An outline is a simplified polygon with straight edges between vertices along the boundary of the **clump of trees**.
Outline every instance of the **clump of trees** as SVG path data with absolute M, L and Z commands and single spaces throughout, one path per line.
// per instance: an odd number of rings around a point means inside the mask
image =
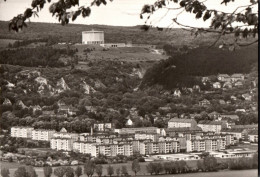
M 152 67 L 148 69 L 144 76 L 143 81 L 141 86 L 151 85 L 158 84 L 165 86 L 167 88 L 174 88 L 189 87 L 195 85 L 202 85 L 201 81 L 196 79 L 196 76 L 203 76 L 216 75 L 220 73 L 232 74 L 235 73 L 249 73 L 253 65 L 257 63 L 258 54 L 254 52 L 255 48 L 254 46 L 250 46 L 252 47 L 242 48 L 238 51 L 232 52 L 223 50 L 216 48 L 199 47 L 194 49 L 190 49 L 186 54 L 179 54 L 171 56 L 168 60 L 161 61 Z M 166 49 L 171 52 L 168 46 Z
M 35 170 L 32 166 L 28 166 L 24 167 L 26 166 L 22 166 L 18 168 L 14 173 L 14 177 L 38 177 L 38 176 Z
M 252 158 L 248 158 L 244 157 L 236 159 L 232 159 L 229 164 L 229 169 L 232 170 L 239 170 L 250 169 L 254 169 L 258 168 L 258 154 L 254 154 Z
M 38 47 L 34 48 L 19 48 L 15 50 L 9 50 L 11 49 L 1 51 L 0 54 L 0 63 L 3 64 L 7 64 L 24 66 L 35 67 L 41 66 L 46 67 L 44 66 L 55 67 L 62 67 L 66 65 L 63 62 L 59 60 L 61 56 L 67 56 L 71 57 L 74 55 L 75 51 L 70 49 L 55 49 L 51 47 Z

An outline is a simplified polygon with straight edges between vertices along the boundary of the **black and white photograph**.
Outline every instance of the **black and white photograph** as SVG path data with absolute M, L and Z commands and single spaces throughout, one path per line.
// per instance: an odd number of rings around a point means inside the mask
M 0 129 L 0 177 L 158 177 L 258 177 L 258 171 L 258 0 L 0 0 Z

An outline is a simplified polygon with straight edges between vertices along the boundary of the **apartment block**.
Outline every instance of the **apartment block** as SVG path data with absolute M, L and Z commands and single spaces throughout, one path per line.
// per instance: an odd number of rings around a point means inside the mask
M 32 131 L 35 129 L 31 127 L 27 127 L 15 126 L 17 127 L 12 127 L 11 130 L 11 137 L 26 138 L 32 138 Z
M 225 149 L 226 143 L 225 139 L 221 138 L 217 139 L 203 139 L 187 140 L 187 152 L 196 152 L 213 151 L 221 150 Z
M 169 120 L 168 124 L 168 128 L 177 128 L 192 127 L 196 127 L 197 124 L 195 120 L 193 119 L 183 119 L 177 118 L 173 118 Z
M 32 140 L 43 141 L 50 141 L 53 136 L 53 134 L 57 131 L 52 130 L 38 129 L 34 130 L 32 132 Z
M 198 127 L 200 127 L 201 128 L 203 132 L 207 132 L 212 131 L 210 132 L 220 133 L 222 128 L 222 122 L 215 121 L 203 120 L 198 123 Z
M 73 142 L 72 138 L 63 138 L 57 137 L 59 138 L 52 138 L 50 143 L 51 147 L 51 149 L 58 150 L 68 151 L 72 151 L 73 149 Z

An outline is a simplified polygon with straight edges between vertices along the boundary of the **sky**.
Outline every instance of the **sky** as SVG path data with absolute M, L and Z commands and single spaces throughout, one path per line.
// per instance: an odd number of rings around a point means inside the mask
M 128 26 L 143 25 L 145 21 L 145 18 L 140 20 L 139 16 L 143 5 L 148 4 L 153 4 L 156 0 L 113 0 L 113 2 L 108 1 L 106 6 L 102 5 L 99 7 L 92 7 L 92 11 L 90 17 L 84 18 L 80 16 L 72 23 L 79 24 L 97 24 L 117 26 Z M 31 4 L 32 0 L 7 0 L 5 3 L 4 0 L 0 0 L 0 20 L 4 21 L 8 21 L 18 14 L 23 13 Z M 166 9 L 161 9 L 154 14 L 150 19 L 153 26 L 166 27 L 178 27 L 176 24 L 172 26 L 172 20 L 178 12 L 169 11 L 168 14 Z M 223 1 L 221 0 L 207 0 L 205 3 L 209 9 L 216 9 L 227 12 L 231 12 L 238 7 L 237 6 L 250 4 L 250 0 L 235 0 L 235 2 L 232 2 L 227 6 L 219 4 Z M 183 24 L 192 26 L 197 27 L 209 27 L 210 20 L 205 22 L 201 19 L 195 19 L 195 15 L 185 12 L 178 16 L 178 21 Z M 31 17 L 29 21 L 36 22 L 41 22 L 58 23 L 58 19 L 52 16 L 49 12 L 49 7 L 50 3 L 47 3 L 45 7 L 39 12 L 39 17 Z M 88 5 L 87 3 L 91 2 L 91 0 L 80 0 L 80 6 L 84 5 Z M 171 7 L 176 7 L 179 5 L 173 3 L 168 6 Z M 52 2 L 56 2 L 58 0 L 52 0 Z

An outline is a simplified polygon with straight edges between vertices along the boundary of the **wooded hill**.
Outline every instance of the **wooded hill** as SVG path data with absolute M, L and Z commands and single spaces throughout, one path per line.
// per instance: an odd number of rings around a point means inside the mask
M 30 39 L 55 37 L 58 41 L 56 42 L 62 42 L 81 43 L 82 31 L 86 31 L 94 29 L 104 31 L 105 35 L 105 42 L 109 43 L 114 42 L 126 42 L 131 41 L 132 43 L 145 44 L 160 44 L 162 45 L 166 43 L 175 45 L 176 46 L 188 45 L 195 46 L 208 44 L 211 42 L 212 44 L 217 37 L 217 34 L 203 34 L 196 37 L 189 32 L 181 29 L 171 29 L 160 31 L 154 28 L 147 31 L 143 31 L 140 26 L 128 27 L 115 26 L 95 25 L 88 25 L 70 24 L 63 26 L 59 24 L 49 23 L 28 23 L 28 27 L 23 29 L 24 30 L 18 33 L 8 30 L 8 22 L 0 21 L 0 39 L 19 39 L 21 40 Z
M 196 84 L 201 84 L 200 80 L 196 80 L 196 76 L 203 76 L 216 75 L 220 73 L 222 74 L 245 73 L 249 73 L 253 67 L 253 66 L 257 66 L 258 58 L 257 45 L 247 47 L 238 49 L 239 50 L 232 51 L 216 48 L 201 47 L 189 50 L 187 54 L 179 54 L 171 56 L 169 59 L 160 62 L 156 64 L 151 68 L 147 70 L 143 80 L 142 86 L 158 84 L 163 86 L 169 89 L 179 87 L 190 87 Z

